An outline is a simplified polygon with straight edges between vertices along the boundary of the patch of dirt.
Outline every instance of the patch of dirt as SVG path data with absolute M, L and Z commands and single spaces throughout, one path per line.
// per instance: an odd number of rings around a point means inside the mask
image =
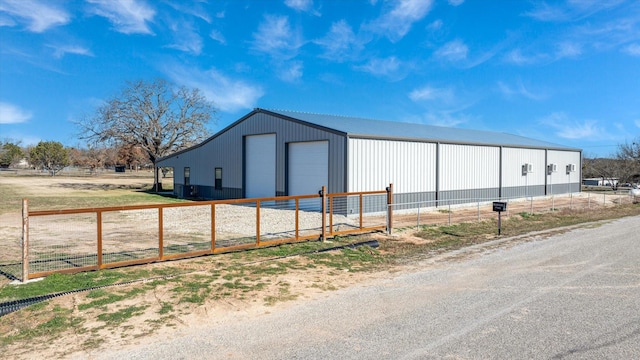
M 104 306 L 95 306 L 81 311 L 80 306 L 96 300 L 88 297 L 88 293 L 77 293 L 49 300 L 44 309 L 36 311 L 41 316 L 50 316 L 47 320 L 40 318 L 37 324 L 53 320 L 55 312 L 70 312 L 69 318 L 79 323 L 53 339 L 45 335 L 36 339 L 40 342 L 17 342 L 3 349 L 4 354 L 11 354 L 10 359 L 30 359 L 36 355 L 40 358 L 65 358 L 72 355 L 82 359 L 83 352 L 100 348 L 110 348 L 136 344 L 151 336 L 170 336 L 181 329 L 197 327 L 212 322 L 224 323 L 230 321 L 230 316 L 255 317 L 292 306 L 298 302 L 329 295 L 333 291 L 363 283 L 386 276 L 387 271 L 365 272 L 351 272 L 323 266 L 307 267 L 311 262 L 308 258 L 297 256 L 270 261 L 275 263 L 296 260 L 298 269 L 289 269 L 286 273 L 275 275 L 266 275 L 256 281 L 266 284 L 261 288 L 244 292 L 240 289 L 230 290 L 231 295 L 223 295 L 213 292 L 200 304 L 180 301 L 181 293 L 176 291 L 176 284 L 170 280 L 133 298 Z M 176 266 L 195 270 L 189 275 L 192 279 L 213 277 L 210 263 L 203 263 L 201 258 L 167 263 L 152 264 L 147 267 L 159 267 Z M 23 310 L 5 316 L 0 327 L 0 333 L 9 334 L 18 330 L 10 325 L 16 323 L 25 324 Z M 101 314 L 111 314 L 133 308 L 138 309 L 133 316 L 120 323 L 111 324 L 100 319 Z M 125 293 L 144 286 L 144 282 L 105 288 L 109 293 Z M 220 278 L 213 283 L 223 283 L 228 281 Z M 240 277 L 242 282 L 248 282 L 245 277 Z

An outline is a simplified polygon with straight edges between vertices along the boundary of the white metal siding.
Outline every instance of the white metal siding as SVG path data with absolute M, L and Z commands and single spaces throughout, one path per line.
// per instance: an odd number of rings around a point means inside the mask
M 432 143 L 427 143 L 400 141 L 364 139 L 356 139 L 350 138 L 348 146 L 348 191 L 373 191 L 385 189 L 390 183 L 394 183 L 394 192 L 399 193 L 424 192 L 435 191 L 436 163 L 436 145 Z
M 245 185 L 246 186 L 245 195 L 248 198 L 261 197 L 272 197 L 276 195 L 276 134 L 247 136 L 245 139 L 245 168 L 246 172 Z
M 503 181 L 502 182 L 503 187 L 532 186 L 545 185 L 545 150 L 535 149 L 511 148 L 503 148 L 502 161 L 503 161 L 502 170 Z M 522 172 L 522 166 L 525 164 L 532 164 L 532 172 L 524 176 Z
M 288 143 L 288 195 L 295 195 L 314 194 L 321 190 L 322 186 L 328 186 L 329 158 L 328 159 L 329 147 L 329 141 L 318 141 L 314 142 Z
M 441 191 L 499 188 L 500 154 L 500 147 L 441 144 L 440 146 L 439 163 L 440 167 L 439 184 Z
M 557 172 L 551 174 L 548 177 L 549 184 L 564 184 L 574 182 L 580 182 L 581 180 L 580 156 L 581 156 L 580 152 L 570 151 L 564 151 L 548 150 L 547 157 L 548 164 L 557 164 Z M 569 174 L 565 171 L 568 164 L 576 164 L 576 171 Z

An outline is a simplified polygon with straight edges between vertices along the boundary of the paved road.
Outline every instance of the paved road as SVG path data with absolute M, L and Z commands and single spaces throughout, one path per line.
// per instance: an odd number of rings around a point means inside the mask
M 304 302 L 257 317 L 239 317 L 236 322 L 210 325 L 203 329 L 187 329 L 172 338 L 155 339 L 156 343 L 92 355 L 104 359 L 379 359 L 517 359 L 640 359 L 640 216 L 574 230 L 564 234 L 519 244 L 507 243 L 476 255 L 426 261 L 415 271 L 332 293 L 324 298 Z

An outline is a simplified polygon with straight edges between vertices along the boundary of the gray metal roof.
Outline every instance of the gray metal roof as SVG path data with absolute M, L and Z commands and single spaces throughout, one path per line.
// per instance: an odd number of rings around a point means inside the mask
M 320 114 L 292 111 L 264 109 L 256 109 L 256 111 L 262 111 L 278 115 L 341 132 L 350 137 L 411 140 L 450 143 L 459 143 L 489 145 L 499 145 L 521 147 L 580 151 L 581 150 L 553 143 L 506 133 L 427 125 L 421 124 L 376 120 L 354 117 Z

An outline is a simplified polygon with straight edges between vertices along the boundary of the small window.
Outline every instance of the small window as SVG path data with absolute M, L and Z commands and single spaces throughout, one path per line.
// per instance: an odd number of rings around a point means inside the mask
M 185 167 L 184 170 L 184 184 L 185 186 L 189 186 L 190 184 L 190 169 L 189 167 Z
M 222 190 L 222 168 L 215 168 L 215 186 L 214 184 L 215 190 Z

